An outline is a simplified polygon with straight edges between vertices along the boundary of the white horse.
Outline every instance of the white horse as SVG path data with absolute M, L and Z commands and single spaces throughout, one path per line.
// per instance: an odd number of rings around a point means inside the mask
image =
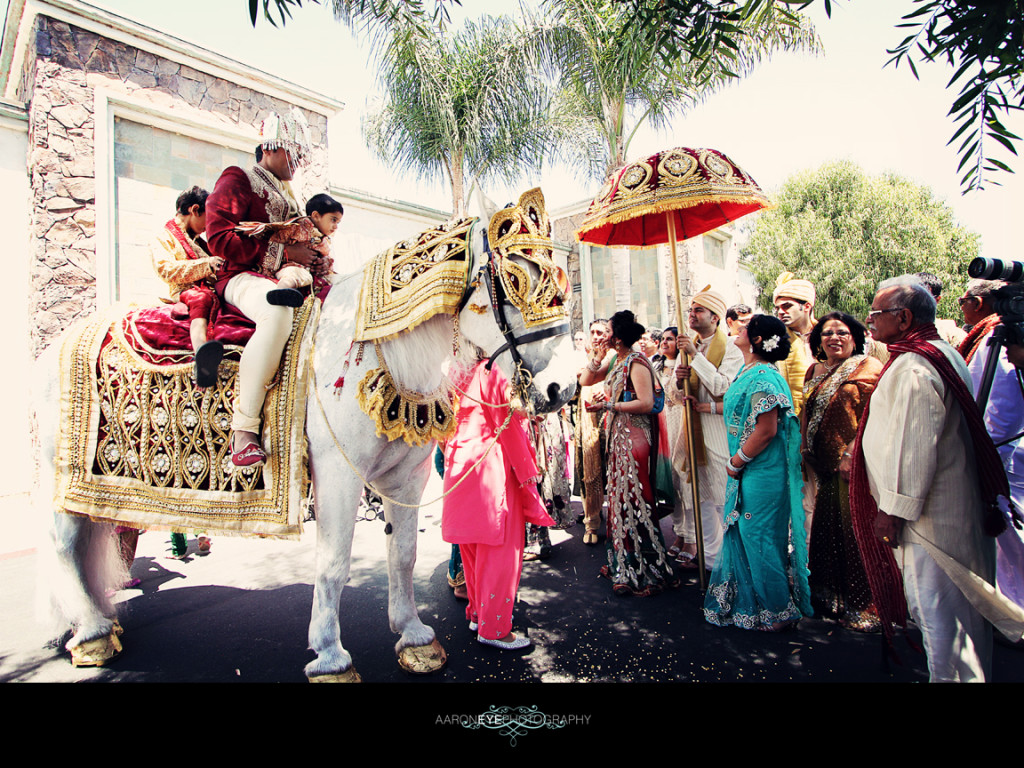
M 440 669 L 446 660 L 431 628 L 420 621 L 414 600 L 412 576 L 416 553 L 418 506 L 428 479 L 435 442 L 417 445 L 375 436 L 375 424 L 360 408 L 354 393 L 365 372 L 380 366 L 374 345 L 367 344 L 361 360 L 351 360 L 340 394 L 333 389 L 351 350 L 362 272 L 337 279 L 323 305 L 315 339 L 306 427 L 317 522 L 316 575 L 308 643 L 318 656 L 305 669 L 310 680 L 359 680 L 341 640 L 340 597 L 351 567 L 351 549 L 359 499 L 364 484 L 371 484 L 384 498 L 384 513 L 388 528 L 389 619 L 392 630 L 400 635 L 396 648 L 401 666 L 415 673 Z M 411 393 L 430 393 L 444 386 L 447 369 L 465 363 L 466 352 L 475 347 L 487 353 L 512 381 L 522 381 L 522 398 L 533 412 L 551 412 L 566 403 L 576 389 L 565 305 L 560 316 L 527 329 L 523 316 L 503 293 L 500 279 L 490 273 L 484 226 L 475 227 L 471 236 L 471 279 L 457 315 L 439 314 L 399 337 L 379 345 L 396 385 Z M 56 601 L 75 632 L 66 647 L 86 663 L 101 664 L 120 651 L 120 626 L 106 589 L 118 582 L 117 556 L 111 526 L 55 510 L 54 541 L 59 581 Z M 42 357 L 44 370 L 37 413 L 40 445 L 40 492 L 42 503 L 52 507 L 54 488 L 54 452 L 58 433 L 55 352 Z M 534 261 L 514 253 L 504 255 L 513 271 L 534 281 L 549 279 Z

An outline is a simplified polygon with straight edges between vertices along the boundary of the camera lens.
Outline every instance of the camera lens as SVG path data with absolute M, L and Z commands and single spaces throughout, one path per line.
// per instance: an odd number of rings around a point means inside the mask
M 968 273 L 970 277 L 978 279 L 995 280 L 1001 280 L 1009 282 L 1020 282 L 1024 276 L 1024 262 L 978 257 L 971 261 L 968 267 Z

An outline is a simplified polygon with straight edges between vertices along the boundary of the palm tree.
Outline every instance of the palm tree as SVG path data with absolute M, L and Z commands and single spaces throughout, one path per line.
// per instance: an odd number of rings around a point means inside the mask
M 615 0 L 545 0 L 546 21 L 535 22 L 533 37 L 534 48 L 547 60 L 552 81 L 559 83 L 553 114 L 572 121 L 571 131 L 562 131 L 559 150 L 563 159 L 590 176 L 601 179 L 625 163 L 629 145 L 639 128 L 646 124 L 656 129 L 664 128 L 738 76 L 749 74 L 762 60 L 777 50 L 819 50 L 818 39 L 810 23 L 802 19 L 794 24 L 792 12 L 781 14 L 769 3 L 759 13 L 738 22 L 729 45 L 719 46 L 718 55 L 708 59 L 695 58 L 678 49 L 675 57 L 666 57 L 666 46 L 673 45 L 673 39 L 637 22 L 632 5 Z
M 364 118 L 363 131 L 368 144 L 385 162 L 429 180 L 445 179 L 451 187 L 453 216 L 465 216 L 467 199 L 474 188 L 490 180 L 514 182 L 526 171 L 540 167 L 549 140 L 545 126 L 546 92 L 524 44 L 524 35 L 510 18 L 483 17 L 453 33 L 442 33 L 427 27 L 393 27 L 379 57 L 384 101 Z

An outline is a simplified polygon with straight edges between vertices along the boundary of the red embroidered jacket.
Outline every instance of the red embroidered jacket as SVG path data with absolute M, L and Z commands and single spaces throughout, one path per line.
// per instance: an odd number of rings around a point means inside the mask
M 245 272 L 252 272 L 273 277 L 281 261 L 283 246 L 239 234 L 235 229 L 241 222 L 280 222 L 294 215 L 284 197 L 270 182 L 261 180 L 259 175 L 269 173 L 258 168 L 248 172 L 235 165 L 224 170 L 206 201 L 206 236 L 210 252 L 225 259 L 225 265 L 217 276 L 216 289 L 221 295 L 227 283 L 235 275 Z M 253 178 L 258 185 L 254 191 Z

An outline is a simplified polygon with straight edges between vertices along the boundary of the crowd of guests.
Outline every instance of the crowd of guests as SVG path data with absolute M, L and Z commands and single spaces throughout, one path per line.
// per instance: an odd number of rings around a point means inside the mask
M 705 620 L 715 625 L 781 632 L 811 614 L 856 631 L 883 633 L 891 649 L 893 630 L 912 617 L 922 634 L 932 680 L 985 680 L 989 673 L 993 624 L 1014 641 L 1024 632 L 1024 540 L 1012 519 L 1011 497 L 1018 507 L 1024 497 L 1024 460 L 1018 440 L 1024 428 L 1024 398 L 1016 369 L 999 347 L 994 381 L 982 413 L 975 402 L 993 328 L 999 323 L 990 298 L 1002 283 L 973 280 L 959 301 L 966 326 L 934 316 L 943 285 L 933 274 L 906 275 L 881 284 L 865 321 L 835 310 L 816 317 L 815 286 L 788 273 L 780 276 L 773 295 L 774 316 L 728 303 L 710 286 L 693 297 L 687 312 L 688 328 L 646 329 L 629 310 L 593 322 L 575 338 L 585 362 L 579 372 L 579 393 L 570 413 L 547 417 L 572 428 L 575 487 L 582 499 L 583 542 L 594 546 L 604 536 L 608 559 L 601 570 L 617 596 L 652 596 L 679 585 L 683 571 L 706 568 Z M 674 541 L 663 535 L 662 518 L 669 516 Z

